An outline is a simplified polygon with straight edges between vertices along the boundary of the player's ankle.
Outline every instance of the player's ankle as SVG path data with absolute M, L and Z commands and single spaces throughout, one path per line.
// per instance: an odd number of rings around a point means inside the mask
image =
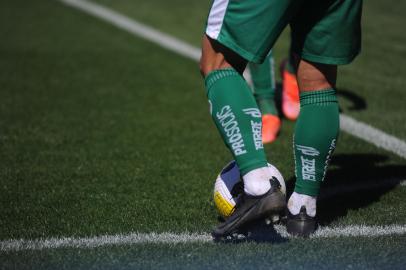
M 244 186 L 244 190 L 246 194 L 254 196 L 259 196 L 264 194 L 270 190 L 271 186 L 269 179 L 270 180 L 272 176 L 270 172 L 268 167 L 263 167 L 252 170 L 243 176 Z
M 302 206 L 305 206 L 307 215 L 314 217 L 316 214 L 316 209 L 317 197 L 315 196 L 310 196 L 305 194 L 301 194 L 296 192 L 293 192 L 288 202 L 288 208 L 289 212 L 293 215 L 297 215 L 299 213 Z

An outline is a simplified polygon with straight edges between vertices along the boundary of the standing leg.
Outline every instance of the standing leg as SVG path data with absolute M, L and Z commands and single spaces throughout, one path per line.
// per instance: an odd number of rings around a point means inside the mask
M 319 64 L 301 60 L 298 69 L 298 79 L 299 87 L 301 91 L 300 96 L 301 109 L 296 124 L 294 136 L 294 148 L 296 183 L 294 191 L 288 202 L 288 207 L 290 214 L 287 227 L 288 231 L 294 234 L 302 234 L 306 235 L 315 230 L 316 201 L 321 184 L 324 179 L 330 158 L 336 146 L 339 130 L 339 110 L 336 96 L 335 85 L 337 73 L 337 66 L 331 65 Z M 295 217 L 297 219 L 306 218 L 310 221 L 306 224 L 296 222 Z
M 362 0 L 333 0 L 329 1 L 317 0 L 308 0 L 302 7 L 290 23 L 292 31 L 292 48 L 300 57 L 297 73 L 297 78 L 300 91 L 300 112 L 296 125 L 294 136 L 294 148 L 296 183 L 294 192 L 288 202 L 289 214 L 287 224 L 287 230 L 292 234 L 306 236 L 313 232 L 316 228 L 316 199 L 319 193 L 321 184 L 325 177 L 330 158 L 336 146 L 339 130 L 339 110 L 335 87 L 337 76 L 337 66 L 350 63 L 360 52 L 361 38 L 361 26 Z
M 294 52 L 291 43 L 288 59 L 282 63 L 281 67 L 282 87 L 282 111 L 285 117 L 290 120 L 296 120 L 299 114 L 300 109 L 299 96 L 299 90 L 296 76 L 297 72 L 297 68 L 298 56 Z M 292 43 L 292 37 L 291 40 Z
M 254 88 L 254 95 L 257 103 L 261 111 L 262 115 L 262 135 L 263 143 L 269 143 L 273 142 L 276 138 L 279 132 L 281 126 L 281 122 L 278 113 L 275 102 L 275 95 L 276 89 L 275 80 L 274 63 L 274 59 L 271 51 L 262 64 L 249 63 L 249 68 Z

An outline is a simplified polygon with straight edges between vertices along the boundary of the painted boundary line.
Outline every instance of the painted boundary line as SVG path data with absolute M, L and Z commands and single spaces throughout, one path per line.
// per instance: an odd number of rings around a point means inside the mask
M 386 133 L 367 124 L 354 119 L 341 113 L 340 118 L 340 129 L 352 135 L 370 143 L 380 148 L 387 150 L 405 159 L 406 159 L 406 143 L 403 141 L 393 136 Z
M 108 235 L 92 237 L 78 238 L 67 237 L 63 238 L 54 238 L 31 240 L 9 240 L 0 242 L 0 251 L 13 251 L 36 250 L 66 248 L 94 248 L 111 245 L 125 245 L 154 243 L 163 244 L 198 243 L 211 242 L 213 238 L 208 234 L 186 233 L 174 234 L 176 233 L 131 233 L 124 235 L 125 234 Z
M 160 46 L 192 60 L 198 61 L 201 54 L 200 49 L 180 40 L 134 20 L 110 9 L 101 5 L 85 0 L 58 0 L 66 5 L 75 8 L 109 23 L 121 29 L 129 32 L 136 36 L 141 37 Z M 393 153 L 405 159 L 406 159 L 406 143 L 399 139 L 369 125 L 356 120 L 348 116 L 340 114 L 340 124 L 342 130 L 354 136 Z
M 155 244 L 175 244 L 198 243 L 214 243 L 210 234 L 206 233 L 140 233 L 133 233 L 124 235 L 122 234 L 112 235 L 108 235 L 86 238 L 55 238 L 31 240 L 9 240 L 0 242 L 0 251 L 5 252 L 52 249 L 65 248 L 79 248 L 88 249 L 106 246 L 117 245 Z M 353 237 L 374 237 L 394 235 L 406 235 L 406 225 L 373 226 L 357 225 L 343 227 L 320 227 L 312 237 L 317 239 L 322 238 Z M 280 237 L 290 238 L 284 226 L 280 225 L 273 226 Z
M 67 5 L 83 11 L 89 14 L 108 22 L 113 25 L 134 35 L 140 37 L 185 57 L 198 61 L 201 55 L 200 50 L 165 33 L 158 31 L 153 28 L 138 22 L 119 13 L 95 3 L 89 1 L 75 0 L 58 0 Z
M 0 251 L 5 252 L 16 251 L 64 248 L 95 248 L 110 245 L 124 245 L 147 244 L 170 244 L 193 243 L 213 243 L 212 238 L 210 234 L 204 233 L 156 233 L 137 233 L 110 235 L 80 238 L 67 237 L 30 240 L 18 239 L 13 239 L 4 241 L 0 241 Z M 406 235 L 406 224 L 404 225 L 370 226 L 360 225 L 354 225 L 341 227 L 337 226 L 333 227 L 320 227 L 312 237 L 313 238 L 357 237 L 373 237 L 395 235 Z M 406 180 L 392 179 L 387 181 L 373 184 L 366 183 L 351 187 L 324 191 L 322 199 L 342 193 L 381 187 L 384 186 L 406 186 Z M 285 227 L 281 225 L 276 225 L 275 229 L 279 236 L 289 239 L 289 235 L 286 231 Z

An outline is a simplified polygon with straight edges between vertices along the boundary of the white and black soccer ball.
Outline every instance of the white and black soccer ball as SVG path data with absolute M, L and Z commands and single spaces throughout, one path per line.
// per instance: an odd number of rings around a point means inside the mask
M 243 194 L 244 190 L 244 185 L 240 173 L 238 166 L 234 160 L 229 163 L 222 169 L 215 182 L 214 189 L 214 202 L 217 209 L 220 214 L 224 218 L 229 217 L 233 213 L 235 205 L 238 201 L 239 197 Z M 281 190 L 286 196 L 286 187 L 284 179 L 279 170 L 273 165 L 268 163 L 268 168 L 270 169 L 272 178 L 277 179 L 281 186 Z

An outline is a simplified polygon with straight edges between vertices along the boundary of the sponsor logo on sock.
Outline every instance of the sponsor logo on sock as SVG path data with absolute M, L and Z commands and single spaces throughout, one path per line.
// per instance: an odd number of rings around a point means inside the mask
M 261 113 L 259 109 L 255 108 L 247 108 L 242 111 L 246 114 L 251 116 L 252 117 L 257 118 L 261 118 Z
M 238 156 L 247 153 L 238 124 L 236 118 L 229 105 L 225 105 L 220 111 L 215 114 L 222 127 L 228 139 L 230 145 L 235 156 Z
M 316 161 L 314 157 L 319 156 L 320 152 L 316 149 L 312 147 L 301 145 L 296 145 L 296 149 L 302 153 L 304 155 L 299 158 L 301 158 L 302 168 L 302 176 L 303 180 L 317 181 L 316 180 Z M 307 156 L 309 157 L 304 157 Z
M 252 129 L 253 137 L 255 148 L 256 150 L 263 149 L 262 136 L 262 122 L 256 122 L 251 120 L 251 125 Z
M 315 163 L 315 159 L 306 159 L 305 157 L 301 156 L 302 168 L 302 176 L 303 180 L 317 181 L 316 180 L 316 172 Z
M 321 153 L 318 150 L 312 147 L 300 145 L 296 145 L 296 149 L 302 152 L 302 154 L 310 156 L 317 156 Z

